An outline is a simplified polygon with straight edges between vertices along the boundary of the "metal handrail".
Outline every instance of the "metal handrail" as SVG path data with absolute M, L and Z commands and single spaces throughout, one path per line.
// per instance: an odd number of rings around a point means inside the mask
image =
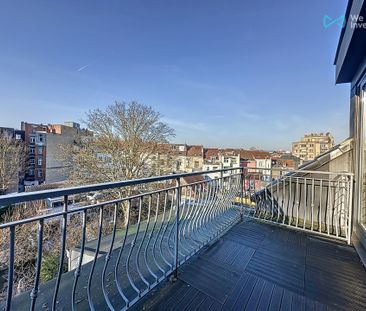
M 171 175 L 157 176 L 137 179 L 127 180 L 115 182 L 111 182 L 101 183 L 83 186 L 62 188 L 58 189 L 43 190 L 30 192 L 16 193 L 0 196 L 0 207 L 3 206 L 29 201 L 51 198 L 63 196 L 67 195 L 71 195 L 105 190 L 110 189 L 121 188 L 129 186 L 133 186 L 142 184 L 172 180 L 179 178 L 201 175 L 212 173 L 216 173 L 226 171 L 230 172 L 235 170 L 242 169 L 239 167 L 234 168 L 218 169 L 217 170 L 203 171 L 189 173 L 169 174 Z
M 275 179 L 271 179 L 268 181 L 262 181 L 258 175 L 248 173 L 248 177 L 244 174 L 244 184 L 251 184 L 253 189 L 249 189 L 244 192 L 244 199 L 248 203 L 244 214 L 245 216 L 285 226 L 299 230 L 308 231 L 313 233 L 330 237 L 346 241 L 349 245 L 351 242 L 351 230 L 354 174 L 346 172 L 332 172 L 300 171 L 294 173 L 292 172 L 282 175 Z M 316 177 L 310 176 L 313 174 L 318 176 Z
M 243 176 L 241 167 L 229 169 L 179 174 L 112 183 L 62 189 L 41 191 L 23 194 L 4 196 L 0 202 L 17 204 L 31 200 L 38 200 L 59 196 L 64 196 L 63 211 L 8 222 L 0 225 L 0 233 L 8 236 L 8 268 L 6 310 L 10 310 L 12 306 L 21 309 L 13 292 L 16 267 L 14 263 L 17 255 L 17 232 L 25 225 L 36 225 L 38 243 L 33 285 L 30 289 L 30 309 L 35 310 L 45 303 L 39 300 L 49 296 L 48 303 L 54 311 L 63 291 L 71 290 L 71 309 L 77 310 L 77 291 L 86 291 L 88 309 L 95 310 L 95 298 L 92 287 L 101 286 L 100 291 L 108 308 L 124 310 L 129 308 L 169 275 L 177 275 L 178 267 L 206 245 L 224 233 L 240 220 L 240 210 L 233 203 L 240 192 Z M 77 193 L 111 189 L 118 187 L 157 182 L 171 179 L 177 183 L 174 187 L 168 185 L 164 188 L 88 205 L 74 208 L 68 207 L 68 197 Z M 60 226 L 59 259 L 57 275 L 52 287 L 43 285 L 40 279 L 40 271 L 44 254 L 45 226 L 51 220 L 53 226 Z M 75 228 L 81 232 L 80 246 L 70 250 L 69 269 L 74 270 L 72 286 L 61 287 L 62 280 L 69 278 L 63 271 L 63 266 L 66 259 L 66 246 L 71 223 L 76 219 L 82 220 L 82 225 Z M 91 221 L 89 212 L 93 212 L 97 234 L 91 258 L 86 260 L 87 239 L 86 230 Z M 179 183 L 182 178 L 188 176 L 204 175 L 219 172 L 221 178 L 183 184 Z M 111 298 L 106 279 L 114 265 L 114 284 L 117 297 Z M 126 222 L 123 228 L 123 237 L 117 238 L 117 223 L 121 221 L 116 212 L 122 208 Z M 112 225 L 112 231 L 106 240 L 103 231 L 106 220 Z M 86 289 L 77 289 L 82 275 L 88 276 Z M 103 264 L 101 283 L 92 280 L 99 270 L 97 266 Z M 132 202 L 138 202 L 137 219 L 131 214 Z M 107 253 L 102 254 L 101 249 L 105 240 L 109 245 Z M 107 210 L 112 211 L 113 217 L 107 220 Z M 71 254 L 80 254 L 76 258 Z M 76 266 L 71 264 L 77 260 Z M 38 294 L 43 291 L 42 297 Z M 47 296 L 45 292 L 50 291 Z M 136 271 L 137 275 L 131 272 Z
M 17 230 L 27 224 L 36 224 L 37 240 L 37 250 L 33 285 L 30 289 L 30 310 L 38 309 L 47 295 L 39 295 L 39 291 L 51 291 L 50 304 L 54 310 L 62 291 L 70 291 L 71 310 L 77 310 L 77 290 L 85 291 L 86 301 L 85 308 L 95 309 L 93 286 L 99 287 L 97 293 L 102 296 L 107 307 L 112 310 L 127 310 L 162 281 L 172 275 L 176 277 L 180 266 L 204 247 L 219 237 L 245 217 L 253 218 L 350 242 L 351 228 L 353 173 L 309 171 L 250 167 L 231 168 L 170 175 L 68 188 L 7 195 L 0 197 L 0 205 L 13 205 L 17 208 L 16 204 L 62 196 L 64 204 L 62 211 L 7 222 L 0 225 L 0 233 L 7 236 L 8 244 L 5 250 L 8 254 L 8 264 L 7 293 L 5 309 L 9 311 L 12 305 L 19 309 L 13 291 L 15 276 L 15 269 Z M 145 184 L 151 184 L 163 181 L 172 181 L 176 184 L 168 183 L 161 189 L 152 190 L 115 199 L 74 207 L 68 205 L 70 196 L 77 194 Z M 60 230 L 58 274 L 51 286 L 41 285 L 40 272 L 44 255 L 45 226 L 51 220 Z M 67 253 L 66 248 L 69 226 L 75 218 L 82 222 L 77 229 L 81 235 L 80 243 L 70 250 L 69 267 L 74 273 L 65 274 L 62 269 Z M 87 227 L 92 224 L 98 231 L 88 260 L 86 252 L 88 248 Z M 186 184 L 181 183 L 183 177 L 208 175 L 219 172 L 218 179 L 207 179 Z M 108 275 L 113 275 L 113 285 L 116 297 L 112 297 L 106 280 Z M 276 179 L 268 178 L 273 171 L 287 172 Z M 61 287 L 62 279 L 72 279 L 72 286 Z M 122 212 L 125 221 L 122 229 L 116 226 L 121 222 L 118 211 Z M 103 232 L 106 220 L 111 227 L 107 237 Z M 80 279 L 83 274 L 87 281 L 86 286 L 80 289 Z M 97 277 L 100 282 L 93 281 L 98 270 L 103 272 Z M 93 211 L 94 223 L 89 217 Z M 98 265 L 103 265 L 103 269 L 97 269 Z M 135 208 L 135 216 L 130 212 Z M 112 215 L 108 219 L 108 210 Z
M 28 201 L 59 197 L 60 196 L 77 194 L 124 187 L 142 184 L 171 180 L 178 178 L 224 172 L 222 171 L 246 170 L 276 171 L 298 173 L 313 174 L 336 175 L 354 176 L 354 174 L 349 172 L 328 172 L 304 170 L 296 170 L 276 168 L 243 167 L 235 167 L 233 168 L 229 168 L 195 172 L 189 173 L 169 174 L 171 175 L 149 177 L 145 178 L 113 182 L 101 183 L 83 186 L 62 188 L 60 189 L 53 189 L 19 193 L 14 193 L 0 196 L 0 207 L 21 202 Z
M 273 168 L 251 167 L 241 167 L 242 169 L 247 170 L 257 170 L 276 171 L 286 172 L 295 173 L 316 174 L 325 175 L 337 175 L 354 176 L 354 173 L 350 172 L 342 171 L 336 172 L 338 171 L 331 172 L 333 171 L 326 171 L 306 170 L 297 169 L 277 168 Z
M 70 215 L 79 213 L 86 210 L 93 209 L 107 205 L 115 204 L 125 202 L 131 200 L 140 198 L 142 195 L 145 196 L 157 194 L 163 191 L 167 191 L 174 190 L 178 187 L 176 186 L 172 187 L 169 187 L 162 189 L 151 191 L 141 194 L 133 195 L 118 199 L 109 200 L 99 203 L 91 204 L 84 206 L 73 208 L 66 211 L 62 211 L 49 214 L 45 214 L 11 222 L 3 223 L 5 224 L 0 224 L 0 229 L 8 228 L 15 225 L 19 225 L 26 224 L 31 222 L 53 218 L 58 216 L 62 216 L 66 214 Z M 189 183 L 188 186 L 190 186 L 199 185 L 197 184 L 202 184 L 202 181 L 200 182 Z M 237 174 L 232 174 L 229 176 L 233 177 L 237 176 L 241 176 L 241 173 Z M 186 186 L 178 186 L 181 188 Z M 173 179 L 181 178 L 177 177 Z M 73 195 L 74 193 L 70 194 Z M 235 169 L 238 170 L 238 168 Z

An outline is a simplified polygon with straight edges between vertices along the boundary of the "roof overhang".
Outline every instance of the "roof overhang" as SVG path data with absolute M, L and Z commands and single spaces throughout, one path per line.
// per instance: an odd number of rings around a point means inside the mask
M 364 19 L 362 23 L 366 23 L 366 0 L 349 0 L 346 12 L 346 25 L 342 30 L 338 45 L 334 64 L 336 65 L 336 83 L 351 83 L 366 54 L 366 29 L 361 27 L 354 27 L 352 19 L 351 17 L 360 16 Z

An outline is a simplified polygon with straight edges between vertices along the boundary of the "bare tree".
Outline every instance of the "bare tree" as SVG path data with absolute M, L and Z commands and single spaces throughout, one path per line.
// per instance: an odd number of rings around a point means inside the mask
M 5 135 L 0 135 L 0 195 L 5 194 L 9 189 L 14 188 L 18 186 L 19 178 L 20 174 L 24 173 L 25 153 L 25 149 L 23 143 Z
M 157 154 L 159 145 L 168 142 L 168 139 L 174 136 L 174 130 L 161 121 L 161 114 L 150 107 L 136 102 L 123 103 L 118 102 L 103 109 L 97 109 L 91 110 L 87 113 L 85 122 L 89 130 L 93 132 L 93 136 L 81 137 L 77 143 L 68 154 L 73 156 L 69 158 L 72 163 L 71 181 L 78 184 L 82 183 L 84 184 L 100 182 L 109 182 L 133 179 L 151 175 L 149 168 L 153 155 Z M 118 189 L 114 195 L 121 197 L 130 193 L 131 189 Z

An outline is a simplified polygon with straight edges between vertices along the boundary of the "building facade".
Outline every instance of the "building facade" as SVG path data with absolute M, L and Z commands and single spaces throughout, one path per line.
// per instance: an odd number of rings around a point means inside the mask
M 65 122 L 66 125 L 58 124 L 37 124 L 25 122 L 21 122 L 21 128 L 24 133 L 24 139 L 26 147 L 26 169 L 24 181 L 24 186 L 33 186 L 45 183 L 55 183 L 65 181 L 68 176 L 67 168 L 68 164 L 62 154 L 62 147 L 68 145 L 72 145 L 81 131 L 79 123 L 69 122 Z
M 297 157 L 304 161 L 310 161 L 314 160 L 317 156 L 326 152 L 333 148 L 334 144 L 334 139 L 332 135 L 328 132 L 329 133 L 321 133 L 317 134 L 315 133 L 307 134 L 299 141 L 292 143 L 292 154 Z
M 69 161 L 67 161 L 67 148 L 74 145 L 76 139 L 82 132 L 78 123 L 70 122 L 65 122 L 64 126 L 60 124 L 49 125 L 48 130 L 46 136 L 46 148 L 45 165 L 46 169 L 45 176 L 45 183 L 56 183 L 66 181 L 69 177 L 71 167 Z
M 350 100 L 349 139 L 353 148 L 352 153 L 351 167 L 354 171 L 355 177 L 355 183 L 352 220 L 352 237 L 353 243 L 361 258 L 366 267 L 366 151 L 365 147 L 366 143 L 366 111 L 365 107 L 366 103 L 366 31 L 366 1 L 358 1 L 354 0 L 348 2 L 345 18 L 345 25 L 342 30 L 335 58 L 336 74 L 336 84 L 349 83 L 350 87 Z M 358 17 L 359 26 L 363 27 L 356 27 L 353 18 Z
M 21 129 L 25 134 L 26 156 L 26 169 L 24 183 L 25 186 L 29 186 L 36 185 L 44 183 L 45 179 L 46 165 L 45 161 L 46 153 L 46 143 L 47 125 L 30 123 L 21 121 Z

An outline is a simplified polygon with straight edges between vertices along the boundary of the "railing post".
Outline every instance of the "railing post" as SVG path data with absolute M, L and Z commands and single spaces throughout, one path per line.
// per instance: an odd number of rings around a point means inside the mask
M 175 225 L 175 248 L 174 277 L 176 279 L 178 275 L 179 257 L 179 219 L 180 215 L 179 211 L 180 207 L 181 197 L 180 178 L 176 178 L 176 205 L 175 218 L 176 216 Z
M 350 246 L 351 242 L 352 228 L 353 221 L 352 217 L 353 219 L 353 175 L 351 175 L 349 179 L 350 186 L 349 187 L 349 192 L 348 197 L 349 195 L 348 219 L 348 233 L 347 242 Z
M 60 254 L 59 266 L 55 287 L 55 289 L 52 302 L 52 310 L 56 310 L 56 306 L 59 290 L 63 269 L 65 252 L 66 240 L 67 236 L 66 229 L 67 231 L 68 210 L 68 195 L 64 195 L 63 217 L 62 222 L 62 229 L 60 247 L 61 247 Z
M 223 185 L 223 163 L 220 163 L 220 186 L 222 189 Z
M 10 228 L 9 249 L 9 262 L 8 275 L 7 286 L 8 284 L 7 292 L 6 309 L 4 310 L 11 310 L 12 297 L 13 289 L 14 269 L 15 247 L 15 226 L 11 226 Z
M 240 193 L 240 222 L 244 221 L 243 220 L 244 208 L 244 201 L 243 203 L 244 197 L 244 167 L 241 167 L 240 170 L 241 173 L 240 178 L 240 188 L 241 186 Z

